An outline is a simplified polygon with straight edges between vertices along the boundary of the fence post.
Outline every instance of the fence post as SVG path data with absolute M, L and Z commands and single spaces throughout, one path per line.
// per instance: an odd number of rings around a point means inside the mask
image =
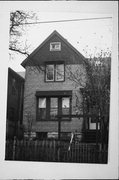
M 99 146 L 98 148 L 99 143 L 98 145 L 99 141 L 98 130 L 98 122 L 100 121 L 100 117 L 99 115 L 96 119 L 96 163 L 98 163 L 99 159 Z
M 13 145 L 13 158 L 11 159 L 15 160 L 15 155 L 16 151 L 15 153 L 16 149 L 16 136 L 14 136 Z
M 61 136 L 61 117 L 59 117 L 58 120 L 58 162 L 60 162 L 60 154 L 61 148 L 60 150 L 61 146 L 60 142 Z
M 58 120 L 58 138 L 60 142 L 61 129 L 61 117 L 59 117 Z

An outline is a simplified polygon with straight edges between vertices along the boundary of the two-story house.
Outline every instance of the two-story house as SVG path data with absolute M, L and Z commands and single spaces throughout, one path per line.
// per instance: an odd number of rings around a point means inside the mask
M 58 120 L 57 115 L 61 115 L 77 114 L 81 114 L 83 110 L 82 99 L 82 95 L 80 89 L 85 87 L 86 80 L 85 57 L 77 50 L 64 38 L 55 30 L 45 41 L 22 62 L 22 66 L 26 69 L 25 81 L 24 100 L 23 121 L 25 128 L 25 132 L 32 131 L 33 135 L 39 138 L 48 137 L 52 133 L 58 133 Z M 62 118 L 61 125 L 61 134 L 68 135 L 73 132 L 77 132 L 81 133 L 84 126 L 83 118 Z

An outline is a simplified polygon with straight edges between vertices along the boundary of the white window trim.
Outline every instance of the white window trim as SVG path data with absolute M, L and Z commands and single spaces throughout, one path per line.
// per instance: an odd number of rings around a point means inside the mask
M 50 45 L 50 51 L 61 51 L 61 42 L 51 42 Z M 59 49 L 52 48 L 52 44 L 53 45 L 58 43 L 59 45 Z

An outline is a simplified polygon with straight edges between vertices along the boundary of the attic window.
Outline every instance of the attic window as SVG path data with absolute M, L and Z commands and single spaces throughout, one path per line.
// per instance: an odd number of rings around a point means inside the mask
M 61 51 L 61 42 L 51 42 L 50 45 L 50 51 Z

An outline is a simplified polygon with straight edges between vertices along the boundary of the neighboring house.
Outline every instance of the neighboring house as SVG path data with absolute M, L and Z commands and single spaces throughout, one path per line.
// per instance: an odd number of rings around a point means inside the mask
M 83 114 L 82 95 L 80 89 L 85 87 L 86 79 L 86 75 L 85 62 L 86 60 L 83 55 L 79 52 L 64 38 L 56 31 L 54 31 L 29 57 L 22 62 L 22 66 L 26 69 L 25 81 L 24 98 L 24 102 L 23 123 L 25 127 L 26 132 L 31 131 L 33 135 L 39 138 L 48 137 L 52 135 L 52 133 L 57 134 L 58 130 L 58 120 L 57 115 L 60 114 L 66 115 L 71 114 Z M 73 132 L 81 133 L 84 127 L 83 117 L 79 119 L 77 118 L 63 118 L 61 122 L 61 133 L 65 135 L 69 135 Z
M 22 138 L 23 134 L 23 122 L 22 124 L 23 116 L 23 103 L 24 85 L 24 78 L 22 77 L 17 73 L 10 68 L 8 68 L 8 82 L 7 99 L 7 113 L 6 130 L 6 138 L 9 139 L 13 139 L 15 135 L 18 138 Z

